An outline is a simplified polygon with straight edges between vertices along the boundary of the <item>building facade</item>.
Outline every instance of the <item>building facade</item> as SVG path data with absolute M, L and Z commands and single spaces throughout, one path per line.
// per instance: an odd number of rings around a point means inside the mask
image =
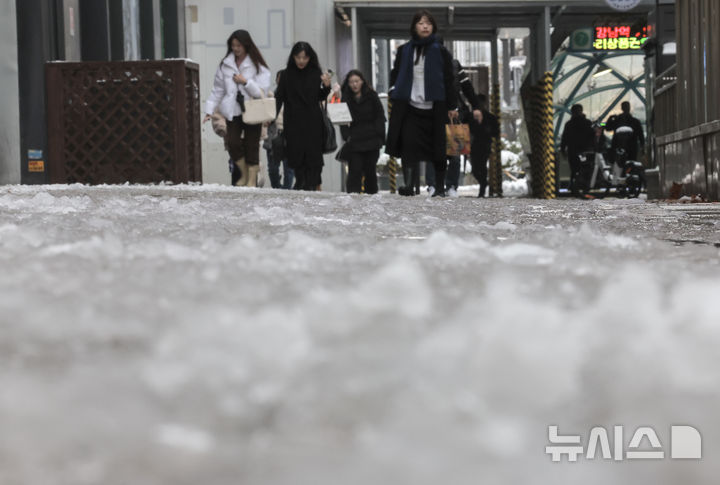
M 36 184 L 49 182 L 47 152 L 48 145 L 45 64 L 52 61 L 100 61 L 157 59 L 186 56 L 185 23 L 185 0 L 1 0 L 0 9 L 2 15 L 0 73 L 4 88 L 1 107 L 6 115 L 0 123 L 0 184 Z
M 209 94 L 217 67 L 227 52 L 227 39 L 234 30 L 243 29 L 249 31 L 268 64 L 274 79 L 275 73 L 286 66 L 292 45 L 300 40 L 309 42 L 317 52 L 321 66 L 334 71 L 336 75 L 333 81 L 341 82 L 343 71 L 337 62 L 342 43 L 336 39 L 336 26 L 345 27 L 335 18 L 333 0 L 271 0 L 264 2 L 249 0 L 186 0 L 186 25 L 188 56 L 199 63 L 202 105 Z M 203 150 L 203 179 L 205 183 L 229 183 L 228 156 L 224 149 L 224 141 L 214 133 L 208 123 L 202 130 Z M 339 191 L 342 187 L 342 166 L 329 154 L 325 159 L 323 174 L 323 190 Z M 347 33 L 345 44 L 352 41 Z M 266 155 L 261 152 L 261 161 Z

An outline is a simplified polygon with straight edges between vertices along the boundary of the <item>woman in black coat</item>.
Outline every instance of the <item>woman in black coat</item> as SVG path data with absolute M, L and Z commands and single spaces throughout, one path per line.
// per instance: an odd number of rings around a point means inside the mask
M 342 101 L 346 103 L 352 116 L 352 123 L 348 126 L 341 126 L 341 133 L 345 143 L 342 149 L 342 155 L 349 165 L 347 181 L 347 193 L 360 193 L 363 184 L 362 180 L 364 176 L 364 193 L 369 194 L 374 194 L 378 192 L 376 168 L 380 148 L 384 145 L 385 137 L 385 116 L 384 109 L 376 92 L 369 86 L 361 72 L 357 70 L 352 70 L 347 75 L 342 86 Z
M 316 53 L 308 43 L 300 41 L 294 45 L 288 58 L 287 67 L 281 76 L 275 93 L 277 112 L 284 106 L 284 133 L 286 140 L 286 155 L 290 166 L 295 172 L 295 189 L 314 191 L 321 183 L 321 175 L 323 164 L 323 155 L 322 148 L 324 136 L 324 122 L 320 102 L 325 100 L 330 91 L 330 76 L 322 72 Z
M 390 95 L 391 106 L 386 148 L 388 155 L 401 158 L 405 185 L 398 191 L 402 195 L 413 195 L 419 182 L 419 161 L 431 161 L 435 169 L 437 180 L 444 180 L 447 167 L 445 125 L 449 118 L 457 119 L 457 98 L 453 84 L 453 74 L 452 57 L 436 38 L 437 24 L 428 10 L 420 10 L 413 17 L 410 30 L 413 39 L 398 48 L 390 79 L 391 88 Z M 439 188 L 433 196 L 445 196 L 443 188 Z

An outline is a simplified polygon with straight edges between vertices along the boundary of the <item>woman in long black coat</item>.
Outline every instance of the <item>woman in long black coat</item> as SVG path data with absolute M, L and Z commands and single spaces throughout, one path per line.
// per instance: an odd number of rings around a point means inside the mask
M 309 43 L 300 41 L 295 44 L 288 59 L 287 67 L 281 76 L 275 93 L 277 112 L 284 106 L 284 134 L 286 138 L 286 155 L 290 166 L 295 172 L 295 189 L 314 191 L 321 183 L 321 176 L 323 164 L 323 155 L 322 148 L 324 136 L 324 127 L 323 114 L 320 107 L 320 102 L 325 100 L 330 91 L 330 75 L 322 73 L 317 55 Z
M 348 126 L 341 126 L 342 137 L 346 141 L 342 149 L 342 157 L 348 161 L 349 167 L 346 187 L 348 193 L 360 193 L 364 181 L 364 193 L 369 194 L 374 194 L 378 192 L 376 168 L 379 156 L 379 150 L 383 146 L 385 138 L 385 114 L 383 106 L 376 92 L 369 86 L 361 72 L 357 70 L 353 70 L 348 73 L 342 86 L 342 101 L 347 103 L 352 117 L 352 123 Z
M 447 167 L 445 126 L 449 118 L 457 119 L 457 98 L 453 83 L 452 57 L 436 38 L 437 24 L 429 11 L 420 9 L 413 17 L 410 30 L 413 39 L 398 48 L 390 79 L 391 89 L 389 97 L 392 104 L 385 152 L 392 156 L 401 158 L 405 185 L 398 191 L 402 195 L 413 195 L 419 180 L 419 161 L 431 161 L 435 169 L 437 180 L 444 180 Z M 433 196 L 444 196 L 444 190 L 438 189 Z

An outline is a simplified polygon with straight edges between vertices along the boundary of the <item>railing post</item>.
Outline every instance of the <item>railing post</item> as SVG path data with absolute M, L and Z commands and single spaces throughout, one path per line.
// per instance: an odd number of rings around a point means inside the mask
M 489 163 L 489 196 L 502 197 L 502 148 L 501 137 L 499 136 L 492 139 L 491 152 Z M 500 85 L 497 83 L 493 85 L 491 97 L 491 113 L 497 117 L 498 124 L 501 126 L 500 91 Z

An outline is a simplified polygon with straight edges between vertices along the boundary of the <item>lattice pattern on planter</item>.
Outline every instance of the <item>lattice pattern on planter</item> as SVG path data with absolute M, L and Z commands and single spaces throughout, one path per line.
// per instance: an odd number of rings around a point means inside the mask
M 52 183 L 155 183 L 165 181 L 179 183 L 201 180 L 199 71 L 197 64 L 183 60 L 152 61 L 48 63 L 47 70 L 49 148 L 49 169 Z

